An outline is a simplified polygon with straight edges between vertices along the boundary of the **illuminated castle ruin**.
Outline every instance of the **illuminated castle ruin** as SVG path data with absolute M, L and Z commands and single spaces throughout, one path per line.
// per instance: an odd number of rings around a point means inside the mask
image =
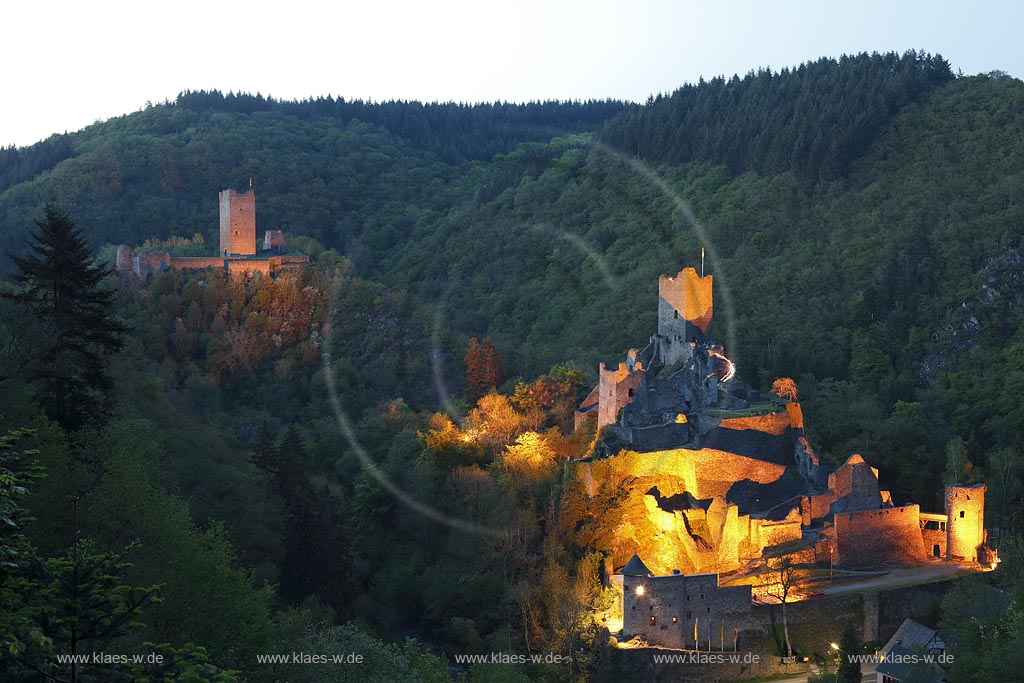
M 658 331 L 643 350 L 632 349 L 614 371 L 601 364 L 599 370 L 599 383 L 579 408 L 575 416 L 577 428 L 588 419 L 596 419 L 598 430 L 610 425 L 629 443 L 644 448 L 651 446 L 689 443 L 698 438 L 702 427 L 699 421 L 700 412 L 715 405 L 745 406 L 746 386 L 736 381 L 738 392 L 720 391 L 720 384 L 733 379 L 734 368 L 718 346 L 708 342 L 706 337 L 712 316 L 712 276 L 699 276 L 693 268 L 684 268 L 675 276 L 660 276 L 659 284 Z
M 120 272 L 132 271 L 145 281 L 152 273 L 173 267 L 180 270 L 194 270 L 213 269 L 222 270 L 232 277 L 243 278 L 256 274 L 273 275 L 283 271 L 301 268 L 310 262 L 309 256 L 302 254 L 284 254 L 285 241 L 283 232 L 279 230 L 265 231 L 263 254 L 257 251 L 256 228 L 255 194 L 253 190 L 243 193 L 229 189 L 219 192 L 219 249 L 217 257 L 177 257 L 165 252 L 141 252 L 136 254 L 129 245 L 119 245 L 115 264 Z
M 748 624 L 751 586 L 718 586 L 721 574 L 755 575 L 781 556 L 800 566 L 878 568 L 936 562 L 994 565 L 995 555 L 985 544 L 983 484 L 946 487 L 944 513 L 922 513 L 916 504 L 895 505 L 890 492 L 880 488 L 878 471 L 856 453 L 836 469 L 820 461 L 804 434 L 802 410 L 796 400 L 766 400 L 736 377 L 736 368 L 709 336 L 712 314 L 712 278 L 687 267 L 673 277 L 660 277 L 658 331 L 643 350 L 631 349 L 615 371 L 599 366 L 599 383 L 576 411 L 577 428 L 593 419 L 600 433 L 593 456 L 570 463 L 570 472 L 590 498 L 614 490 L 616 500 L 604 517 L 612 533 L 605 551 L 626 585 L 637 583 L 628 573 L 642 567 L 645 595 L 624 593 L 624 633 L 644 635 L 650 642 L 679 647 L 695 627 L 694 620 L 682 619 L 687 601 L 700 602 L 706 620 L 717 614 Z M 657 606 L 672 606 L 661 616 Z

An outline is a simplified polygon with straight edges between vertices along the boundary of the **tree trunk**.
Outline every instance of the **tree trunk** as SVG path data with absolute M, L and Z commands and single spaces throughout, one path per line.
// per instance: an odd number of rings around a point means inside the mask
M 786 599 L 784 596 L 782 603 L 782 616 L 786 649 L 786 657 L 792 656 L 792 651 L 788 629 L 788 625 L 786 607 Z

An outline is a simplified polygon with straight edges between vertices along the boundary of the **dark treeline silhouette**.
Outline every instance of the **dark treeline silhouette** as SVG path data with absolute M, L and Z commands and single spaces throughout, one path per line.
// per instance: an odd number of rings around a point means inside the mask
M 648 161 L 678 164 L 696 161 L 725 165 L 734 174 L 750 171 L 765 173 L 792 171 L 806 178 L 831 180 L 845 175 L 849 163 L 867 150 L 880 127 L 905 105 L 918 99 L 937 86 L 955 79 L 948 62 L 939 55 L 908 51 L 901 56 L 896 53 L 862 53 L 837 59 L 825 58 L 776 73 L 766 68 L 727 80 L 722 77 L 683 86 L 671 94 L 651 98 L 646 106 L 632 110 L 606 124 L 601 138 L 610 145 Z
M 55 134 L 44 140 L 31 146 L 20 148 L 13 146 L 0 148 L 0 193 L 12 186 L 30 179 L 51 168 L 72 154 L 71 136 L 65 133 L 60 135 Z
M 630 107 L 629 103 L 613 100 L 563 101 L 546 101 L 523 103 L 496 102 L 471 104 L 450 102 L 421 103 L 417 101 L 395 100 L 380 103 L 325 96 L 296 101 L 278 100 L 258 94 L 213 91 L 187 91 L 180 93 L 173 105 L 191 110 L 250 114 L 262 111 L 274 111 L 304 119 L 333 118 L 344 124 L 354 119 L 378 125 L 401 137 L 408 144 L 435 152 L 448 162 L 456 163 L 471 160 L 487 160 L 497 154 L 509 152 L 522 142 L 546 140 L 554 136 L 598 129 L 606 121 Z

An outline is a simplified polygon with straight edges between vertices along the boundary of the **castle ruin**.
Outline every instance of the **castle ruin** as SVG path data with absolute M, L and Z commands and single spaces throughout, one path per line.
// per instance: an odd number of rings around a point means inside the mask
M 804 434 L 802 409 L 796 400 L 766 399 L 738 378 L 735 366 L 711 337 L 713 279 L 686 267 L 675 276 L 660 276 L 658 330 L 643 350 L 631 349 L 615 371 L 599 366 L 599 383 L 576 411 L 576 428 L 593 419 L 599 432 L 593 456 L 569 463 L 569 471 L 591 498 L 601 490 L 618 492 L 607 520 L 613 526 L 608 554 L 611 568 L 622 567 L 624 632 L 669 647 L 688 647 L 702 623 L 750 624 L 751 585 L 721 585 L 720 577 L 754 576 L 782 557 L 799 566 L 881 569 L 939 561 L 994 568 L 995 554 L 987 546 L 984 525 L 984 484 L 947 486 L 943 513 L 922 513 L 915 503 L 896 505 L 890 492 L 880 488 L 879 472 L 856 453 L 835 469 L 820 460 Z
M 221 270 L 233 278 L 245 278 L 256 274 L 273 275 L 284 271 L 302 268 L 311 261 L 305 254 L 286 254 L 284 233 L 280 230 L 267 230 L 264 238 L 262 253 L 257 250 L 255 190 L 242 193 L 229 189 L 219 192 L 219 251 L 216 257 L 183 257 L 164 252 L 136 252 L 128 245 L 118 245 L 115 268 L 121 272 L 131 272 L 145 281 L 151 274 L 173 267 L 179 270 Z
M 244 193 L 239 193 L 230 188 L 219 192 L 219 223 L 220 253 L 225 257 L 252 256 L 256 255 L 256 231 L 255 198 L 254 190 Z

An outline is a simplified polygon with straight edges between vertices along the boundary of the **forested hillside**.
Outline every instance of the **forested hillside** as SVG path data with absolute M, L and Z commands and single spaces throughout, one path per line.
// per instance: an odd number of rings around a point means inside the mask
M 200 235 L 215 245 L 218 190 L 255 185 L 258 229 L 281 228 L 316 259 L 313 267 L 277 280 L 233 281 L 211 273 L 161 273 L 147 283 L 111 276 L 115 315 L 129 327 L 123 350 L 111 360 L 111 413 L 96 429 L 72 430 L 46 417 L 31 361 L 48 340 L 6 281 L 0 330 L 1 427 L 36 429 L 4 447 L 0 463 L 29 489 L 9 516 L 41 557 L 60 558 L 77 534 L 108 552 L 126 550 L 133 586 L 162 585 L 163 602 L 145 603 L 134 639 L 204 647 L 213 667 L 253 681 L 312 674 L 254 665 L 255 653 L 319 647 L 373 649 L 380 663 L 365 680 L 447 680 L 444 652 L 555 651 L 572 655 L 572 667 L 530 669 L 537 679 L 589 678 L 602 668 L 600 626 L 577 615 L 601 606 L 596 557 L 575 543 L 577 517 L 601 512 L 560 509 L 562 460 L 583 453 L 591 435 L 571 435 L 572 406 L 594 383 L 598 361 L 616 362 L 656 331 L 657 277 L 701 262 L 715 275 L 715 316 L 711 330 L 749 383 L 766 390 L 779 375 L 796 379 L 812 442 L 831 461 L 862 452 L 897 498 L 937 510 L 949 452 L 964 452 L 993 492 L 990 524 L 1010 530 L 1005 556 L 1015 556 L 1024 515 L 1019 464 L 1024 428 L 1024 82 L 1001 75 L 955 76 L 944 58 L 914 52 L 815 60 L 795 69 L 689 84 L 640 106 L 611 102 L 474 105 L 352 102 L 330 98 L 284 103 L 259 96 L 196 92 L 26 148 L 0 150 L 0 252 L 22 255 L 47 202 L 69 213 L 98 254 L 110 261 L 113 245 Z M 391 484 L 458 525 L 447 526 L 396 499 Z M 16 464 L 34 448 L 48 476 L 39 479 Z M 466 350 L 487 348 L 489 368 Z M 1014 588 L 1013 573 L 994 579 Z

